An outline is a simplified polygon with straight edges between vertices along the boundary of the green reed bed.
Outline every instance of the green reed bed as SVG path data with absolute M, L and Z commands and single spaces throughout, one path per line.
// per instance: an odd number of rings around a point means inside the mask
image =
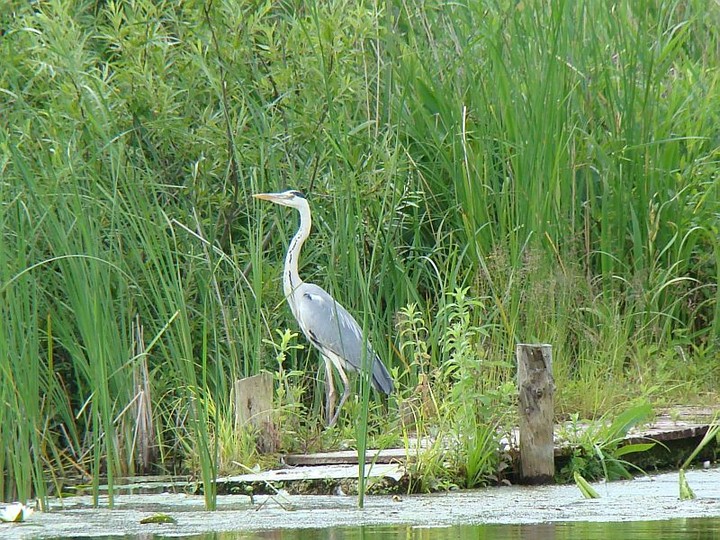
M 234 430 L 232 381 L 266 368 L 276 374 L 282 451 L 413 443 L 412 435 L 445 435 L 458 443 L 450 457 L 438 446 L 413 473 L 413 489 L 478 485 L 498 477 L 503 466 L 491 451 L 497 433 L 512 424 L 515 343 L 537 341 L 553 343 L 559 414 L 604 415 L 632 396 L 658 402 L 702 401 L 717 373 L 717 347 L 720 336 L 720 267 L 718 165 L 720 7 L 697 0 L 506 2 L 288 2 L 257 4 L 224 0 L 201 3 L 55 1 L 17 2 L 1 7 L 0 136 L 0 311 L 0 499 L 26 499 L 64 490 L 65 477 L 111 488 L 117 475 L 156 471 L 199 473 L 210 508 L 214 503 L 212 481 L 218 473 L 264 461 L 247 435 Z M 298 329 L 282 299 L 280 275 L 284 251 L 296 225 L 294 219 L 251 203 L 251 193 L 288 188 L 305 190 L 313 207 L 314 227 L 300 265 L 304 278 L 324 286 L 356 315 L 397 380 L 398 392 L 384 405 L 368 399 L 367 384 L 333 430 L 322 430 L 317 354 L 284 331 Z

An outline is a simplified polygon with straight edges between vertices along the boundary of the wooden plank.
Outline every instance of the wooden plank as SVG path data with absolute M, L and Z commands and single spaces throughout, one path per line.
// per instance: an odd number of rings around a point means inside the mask
M 250 426 L 257 434 L 257 448 L 262 453 L 271 453 L 276 451 L 278 443 L 278 437 L 276 429 L 272 421 L 273 381 L 273 377 L 271 373 L 263 371 L 253 376 L 237 380 L 234 387 L 234 396 L 236 429 L 245 429 Z
M 341 464 L 358 464 L 358 458 L 357 451 L 353 450 L 346 451 L 326 452 L 310 454 L 293 454 L 284 456 L 283 460 L 285 464 L 292 466 L 326 465 Z M 374 450 L 368 450 L 366 454 L 366 461 L 384 464 L 394 463 L 406 461 L 407 455 L 405 448 L 392 448 L 394 449 Z
M 220 477 L 216 481 L 221 484 L 236 483 L 279 482 L 330 479 L 357 479 L 359 475 L 358 466 L 354 465 L 336 465 L 306 466 L 286 469 L 272 470 L 233 476 Z M 370 478 L 381 477 L 387 477 L 397 481 L 401 479 L 405 473 L 405 468 L 398 464 L 377 464 L 366 464 L 365 476 Z
M 709 428 L 709 424 L 700 424 L 678 423 L 671 425 L 657 423 L 646 427 L 641 430 L 633 431 L 625 438 L 627 444 L 639 442 L 647 442 L 647 438 L 662 442 L 703 437 Z
M 684 407 L 670 415 L 662 412 L 655 421 L 641 428 L 631 430 L 625 440 L 627 444 L 646 442 L 648 438 L 662 442 L 696 438 L 704 436 L 708 429 L 710 421 L 718 411 L 704 408 L 700 410 Z M 353 465 L 358 463 L 356 450 L 346 450 L 344 451 L 326 452 L 310 454 L 292 454 L 284 456 L 283 461 L 287 466 L 311 466 L 348 464 Z M 405 448 L 391 448 L 382 450 L 368 450 L 367 460 L 385 464 L 406 463 L 407 457 Z M 410 446 L 410 460 L 416 459 L 423 449 L 437 443 L 433 440 L 422 440 L 412 439 Z M 518 448 L 519 434 L 517 428 L 510 433 L 509 440 L 501 440 L 501 448 L 510 449 Z M 554 456 L 558 457 L 570 451 L 572 447 L 571 442 L 561 442 L 554 444 Z M 708 422 L 697 422 L 682 420 L 686 418 L 705 418 Z M 563 428 L 556 424 L 555 429 L 556 433 L 561 432 Z M 556 435 L 553 439 L 560 441 L 560 437 Z
M 520 481 L 527 484 L 545 484 L 552 483 L 554 478 L 554 391 L 555 387 L 552 372 L 552 347 L 546 344 L 518 344 L 516 350 L 518 366 L 517 374 L 519 394 L 519 435 Z

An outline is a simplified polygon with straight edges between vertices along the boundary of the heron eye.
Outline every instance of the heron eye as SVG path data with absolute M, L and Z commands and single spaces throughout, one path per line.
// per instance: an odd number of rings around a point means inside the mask
M 304 199 L 305 197 L 302 192 L 295 190 L 293 190 L 289 192 L 290 195 Z

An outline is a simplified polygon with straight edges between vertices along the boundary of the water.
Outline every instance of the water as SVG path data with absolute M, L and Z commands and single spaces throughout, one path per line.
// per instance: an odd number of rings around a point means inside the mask
M 496 525 L 462 525 L 447 527 L 419 527 L 408 525 L 342 527 L 323 529 L 287 529 L 252 532 L 219 532 L 188 536 L 139 535 L 95 537 L 96 540 L 159 540 L 167 538 L 201 540 L 383 540 L 406 539 L 431 540 L 474 540 L 485 539 L 510 540 L 530 538 L 534 540 L 562 540 L 566 539 L 601 540 L 617 538 L 642 540 L 691 539 L 720 539 L 720 518 L 681 518 L 667 520 L 624 522 L 569 522 L 534 524 Z
M 425 495 L 368 497 L 361 511 L 354 497 L 277 494 L 273 496 L 219 496 L 217 512 L 205 512 L 203 496 L 174 493 L 117 496 L 112 510 L 102 500 L 100 508 L 93 508 L 91 496 L 68 497 L 51 505 L 52 512 L 35 512 L 24 524 L 0 526 L 0 540 L 27 540 L 88 537 L 135 539 L 189 538 L 201 540 L 282 539 L 450 539 L 517 538 L 556 539 L 635 538 L 657 540 L 668 538 L 720 538 L 720 468 L 688 471 L 687 477 L 697 496 L 696 500 L 679 500 L 678 475 L 672 472 L 617 482 L 594 484 L 602 498 L 585 499 L 575 485 L 549 486 L 511 486 Z M 174 524 L 146 524 L 144 520 L 157 513 L 168 514 L 175 520 Z

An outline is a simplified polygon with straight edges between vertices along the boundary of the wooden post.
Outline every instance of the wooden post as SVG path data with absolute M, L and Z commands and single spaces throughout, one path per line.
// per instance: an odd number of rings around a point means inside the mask
M 257 435 L 257 448 L 262 453 L 271 453 L 276 450 L 278 440 L 277 431 L 272 423 L 273 391 L 273 377 L 271 373 L 263 371 L 256 375 L 242 379 L 236 380 L 234 388 L 235 418 L 236 429 L 252 428 Z
M 554 418 L 554 382 L 552 374 L 552 346 L 547 344 L 518 344 L 516 350 L 518 364 L 519 418 L 520 482 L 527 484 L 545 484 L 553 482 L 554 472 L 554 442 L 553 438 Z

